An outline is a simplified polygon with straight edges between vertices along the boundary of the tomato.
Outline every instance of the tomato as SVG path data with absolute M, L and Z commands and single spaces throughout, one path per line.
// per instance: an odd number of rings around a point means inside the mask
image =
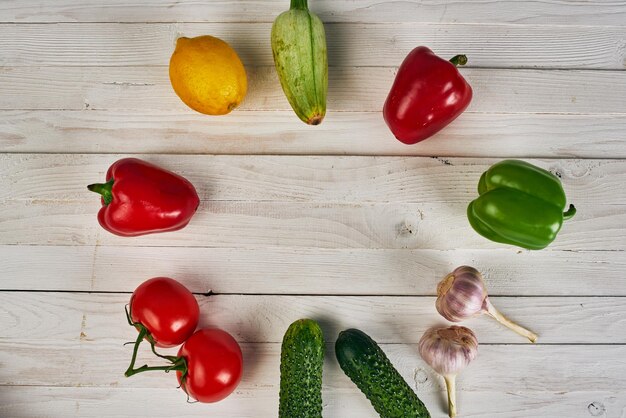
M 186 374 L 183 379 L 183 372 L 177 369 L 177 375 L 181 388 L 191 397 L 201 402 L 211 403 L 222 400 L 235 390 L 241 379 L 243 367 L 242 353 L 239 345 L 233 337 L 225 331 L 218 329 L 202 329 L 193 334 L 185 343 L 178 352 L 178 356 L 185 359 L 187 366 Z
M 145 327 L 154 341 L 156 346 L 163 347 L 172 347 L 180 345 L 188 339 L 196 329 L 199 319 L 199 306 L 193 294 L 185 287 L 174 279 L 163 277 L 158 277 L 147 280 L 136 289 L 130 299 L 130 316 L 133 323 L 139 323 Z

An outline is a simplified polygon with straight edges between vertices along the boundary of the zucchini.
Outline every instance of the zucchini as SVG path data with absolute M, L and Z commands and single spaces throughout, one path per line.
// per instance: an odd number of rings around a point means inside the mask
M 430 414 L 425 406 L 391 363 L 380 347 L 365 333 L 356 329 L 349 329 L 340 333 L 335 345 L 335 353 L 340 366 L 346 375 L 351 379 L 370 401 L 374 408 L 382 418 L 428 418 Z
M 319 18 L 308 10 L 307 0 L 291 0 L 290 10 L 279 15 L 273 24 L 271 31 L 271 43 L 275 65 L 282 88 L 293 110 L 300 119 L 310 125 L 316 125 L 322 122 L 326 112 L 326 101 L 328 81 L 328 74 L 327 51 L 325 33 L 323 24 Z
M 318 418 L 322 416 L 322 374 L 324 354 L 324 345 L 323 334 L 317 322 L 309 319 L 300 319 L 290 325 L 284 336 L 281 349 L 279 409 L 279 418 Z

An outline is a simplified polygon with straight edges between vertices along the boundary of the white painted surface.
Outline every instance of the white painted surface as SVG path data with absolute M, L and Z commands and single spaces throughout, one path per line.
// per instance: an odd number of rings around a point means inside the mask
M 624 324 L 626 300 L 626 1 L 484 1 L 310 0 L 311 6 L 327 24 L 330 68 L 329 115 L 320 127 L 305 127 L 291 113 L 272 68 L 268 29 L 274 17 L 287 7 L 287 0 L 229 1 L 112 0 L 105 6 L 94 0 L 5 0 L 0 5 L 0 417 L 271 417 L 277 414 L 279 343 L 289 322 L 306 315 L 320 320 L 329 343 L 324 380 L 324 417 L 375 417 L 369 403 L 337 367 L 331 347 L 340 329 L 360 327 L 373 336 L 437 418 L 444 416 L 444 385 L 420 360 L 415 344 L 426 327 L 443 322 L 432 306 L 437 282 L 456 265 L 471 264 L 483 271 L 494 302 L 507 315 L 540 334 L 539 345 L 532 346 L 485 316 L 468 322 L 482 342 L 478 359 L 459 379 L 460 412 L 467 417 L 626 417 L 626 328 Z M 122 343 L 135 337 L 123 315 L 123 307 L 136 285 L 157 274 L 176 277 L 198 294 L 204 323 L 225 328 L 243 344 L 246 366 L 244 381 L 232 397 L 216 405 L 188 405 L 170 375 L 121 377 L 131 353 Z M 547 250 L 532 252 L 488 242 L 471 231 L 464 214 L 481 172 L 492 163 L 508 157 L 525 158 L 558 174 L 578 212 Z M 186 175 L 196 186 L 203 201 L 190 226 L 180 232 L 129 239 L 114 237 L 99 228 L 95 216 L 100 202 L 85 190 L 85 184 L 101 180 L 109 164 L 126 155 L 139 156 Z M 464 52 L 470 56 L 470 68 L 462 70 L 474 88 L 475 98 L 467 112 L 437 137 L 410 148 L 395 141 L 380 117 L 381 107 L 400 61 L 411 48 L 423 42 L 443 56 Z M 227 117 L 212 118 L 192 113 L 173 94 L 166 73 L 174 38 L 208 33 L 225 38 L 239 51 L 249 71 L 250 91 L 242 108 Z

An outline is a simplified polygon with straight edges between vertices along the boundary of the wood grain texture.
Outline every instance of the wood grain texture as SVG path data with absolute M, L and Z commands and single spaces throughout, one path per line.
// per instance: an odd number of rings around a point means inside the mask
M 0 202 L 1 244 L 45 244 L 63 245 L 70 236 L 72 244 L 229 247 L 274 246 L 337 248 L 396 248 L 423 249 L 498 248 L 494 244 L 475 234 L 467 224 L 465 209 L 469 201 L 476 197 L 475 186 L 480 175 L 494 161 L 474 159 L 441 160 L 426 158 L 337 157 L 330 160 L 321 157 L 151 156 L 150 161 L 180 173 L 196 184 L 202 203 L 190 227 L 176 233 L 151 235 L 129 240 L 105 233 L 94 220 L 100 202 L 84 189 L 86 177 L 100 182 L 107 168 L 116 158 L 93 155 L 5 155 L 1 179 L 4 201 Z M 564 227 L 557 240 L 550 248 L 576 250 L 623 249 L 624 231 L 613 227 L 623 219 L 626 198 L 622 188 L 624 168 L 622 160 L 574 161 L 532 161 L 552 170 L 562 178 L 570 200 L 578 206 L 579 214 Z
M 197 296 L 201 313 L 199 327 L 220 327 L 231 333 L 239 342 L 254 343 L 280 343 L 289 324 L 300 318 L 313 318 L 321 324 L 327 342 L 334 342 L 340 330 L 351 328 L 365 328 L 380 343 L 418 344 L 420 338 L 429 327 L 448 323 L 435 311 L 435 297 L 327 296 L 241 295 Z M 129 294 L 109 294 L 5 292 L 0 294 L 0 301 L 8 316 L 3 321 L 3 339 L 15 341 L 74 341 L 78 338 L 95 342 L 106 341 L 114 336 L 129 334 L 122 329 L 128 326 L 124 320 L 124 306 L 129 303 Z M 626 334 L 620 331 L 626 326 L 626 297 L 490 297 L 493 304 L 512 320 L 531 329 L 539 335 L 538 344 L 626 344 Z M 481 344 L 525 344 L 529 342 L 485 315 L 462 322 L 475 332 Z
M 193 183 L 202 201 L 208 204 L 216 202 L 266 202 L 334 203 L 339 205 L 375 203 L 468 203 L 477 197 L 476 187 L 481 174 L 499 160 L 480 158 L 367 157 L 350 156 L 329 158 L 312 156 L 140 155 L 136 156 L 180 174 Z M 4 202 L 27 201 L 35 203 L 72 202 L 97 203 L 97 195 L 86 191 L 86 183 L 105 181 L 105 174 L 110 165 L 125 155 L 73 154 L 0 154 L 0 197 Z M 626 183 L 626 160 L 577 160 L 561 159 L 557 160 L 525 160 L 556 174 L 560 178 L 569 202 L 585 207 L 596 205 L 626 205 L 626 190 L 620 186 Z
M 621 70 L 626 69 L 626 26 L 560 26 L 432 24 L 381 24 L 373 25 L 345 23 L 325 24 L 328 52 L 328 62 L 331 67 L 394 67 L 399 65 L 409 52 L 418 45 L 427 45 L 442 57 L 451 57 L 464 52 L 469 58 L 468 67 L 511 68 L 612 69 Z M 246 67 L 273 66 L 270 42 L 271 23 L 213 23 L 95 24 L 18 24 L 0 25 L 0 37 L 3 41 L 0 51 L 0 66 L 167 66 L 177 38 L 183 36 L 191 37 L 208 34 L 224 39 L 237 51 Z
M 529 409 L 522 412 L 518 408 L 527 407 L 541 415 L 543 411 L 553 411 L 551 416 L 558 416 L 557 411 L 578 411 L 580 415 L 589 413 L 586 407 L 593 402 L 598 402 L 617 417 L 624 410 L 623 395 L 625 362 L 620 360 L 625 355 L 623 346 L 495 346 L 483 345 L 477 359 L 460 375 L 458 385 L 460 405 L 467 414 L 481 416 L 503 416 L 511 410 L 515 416 L 528 416 Z M 45 366 L 45 356 L 41 355 L 42 346 L 39 342 L 16 341 L 0 344 L 0 354 L 10 369 L 5 371 L 12 377 L 11 386 L 22 386 L 27 390 L 33 390 L 38 386 L 48 386 L 51 393 L 68 393 L 72 412 L 83 394 L 90 394 L 94 388 L 111 391 L 133 392 L 143 388 L 147 390 L 137 392 L 134 403 L 170 406 L 180 402 L 185 409 L 184 394 L 172 391 L 176 384 L 173 376 L 164 374 L 138 375 L 126 380 L 122 375 L 130 355 L 129 347 L 123 348 L 119 339 L 98 342 L 98 349 L 93 349 L 96 342 L 85 339 L 81 342 L 54 342 L 45 347 L 50 354 L 58 354 L 59 361 Z M 200 404 L 200 408 L 223 408 L 226 416 L 234 411 L 242 414 L 234 416 L 259 416 L 259 408 L 263 408 L 263 417 L 275 414 L 278 392 L 279 344 L 243 344 L 244 362 L 250 366 L 244 373 L 244 379 L 232 397 L 214 406 Z M 382 344 L 382 348 L 402 374 L 437 417 L 443 416 L 444 383 L 419 359 L 415 345 L 396 344 L 388 345 Z M 369 404 L 337 366 L 329 346 L 325 362 L 323 396 L 346 404 L 339 411 L 329 405 L 328 416 L 352 416 L 348 411 L 363 411 L 366 416 L 374 416 Z M 3 401 L 14 389 L 4 386 L 2 390 Z M 47 367 L 51 375 L 37 373 L 39 367 Z M 167 390 L 172 393 L 165 399 L 155 396 Z M 26 406 L 17 401 L 19 407 L 28 411 L 39 406 Z M 256 415 L 249 415 L 251 401 L 256 406 Z M 11 407 L 15 402 L 4 400 L 2 408 Z M 515 399 L 511 405 L 504 406 L 499 403 Z M 529 368 L 534 371 L 532 380 L 527 378 Z M 109 403 L 102 411 L 116 410 Z M 68 405 L 62 403 L 56 407 L 63 411 Z M 599 359 L 593 362 L 589 361 L 590 356 Z M 604 375 L 598 375 L 598 369 L 604 370 Z M 85 409 L 91 409 L 88 401 Z M 557 358 L 563 361 L 549 361 Z M 575 394 L 578 400 L 571 398 Z
M 212 118 L 192 112 L 95 110 L 91 111 L 8 111 L 0 111 L 0 152 L 93 153 L 227 154 L 374 155 L 446 156 L 520 158 L 538 157 L 599 158 L 626 158 L 626 119 L 621 115 L 496 114 L 467 113 L 432 139 L 415 146 L 407 146 L 394 139 L 379 112 L 330 112 L 323 123 L 313 129 L 304 129 L 298 118 L 290 111 L 256 113 L 252 112 L 236 112 L 224 118 Z
M 398 249 L 495 249 L 503 247 L 482 237 L 471 229 L 466 218 L 467 203 L 393 203 L 349 204 L 278 202 L 214 202 L 201 204 L 189 227 L 175 233 L 152 234 L 129 239 L 112 235 L 97 225 L 96 214 L 101 204 L 96 200 L 91 203 L 76 201 L 11 201 L 0 203 L 0 244 L 45 245 L 86 245 L 206 247 L 254 248 L 263 247 Z M 578 206 L 579 213 L 563 227 L 555 241 L 544 251 L 561 250 L 577 251 L 584 250 L 622 251 L 626 240 L 626 230 L 615 226 L 626 224 L 626 205 L 602 205 Z
M 131 292 L 143 281 L 150 277 L 165 276 L 177 278 L 196 293 L 309 294 L 354 295 L 434 295 L 438 281 L 457 266 L 469 264 L 483 271 L 490 295 L 511 295 L 534 296 L 550 295 L 573 296 L 626 296 L 626 279 L 623 274 L 626 264 L 626 252 L 620 251 L 521 251 L 515 248 L 482 250 L 387 250 L 296 248 L 230 248 L 148 247 L 128 246 L 121 248 L 113 246 L 32 246 L 0 245 L 0 258 L 6 261 L 0 265 L 0 290 L 47 290 L 105 292 Z
M 257 418 L 261 416 L 272 416 L 276 414 L 278 402 L 278 387 L 266 388 L 257 388 L 253 391 L 238 391 L 230 398 L 217 404 L 207 405 L 187 405 L 183 394 L 176 388 L 86 388 L 12 386 L 0 390 L 0 413 L 17 418 L 49 417 L 51 411 L 61 411 L 64 417 L 116 417 L 132 418 L 143 414 L 153 417 L 196 417 L 217 416 L 225 418 Z M 626 393 L 618 388 L 603 391 L 590 388 L 579 388 L 572 391 L 542 391 L 524 392 L 501 389 L 497 391 L 474 391 L 470 394 L 460 393 L 457 397 L 461 403 L 460 410 L 464 417 L 481 418 L 527 418 L 529 414 L 548 418 L 602 416 L 609 418 L 621 418 L 626 408 Z M 324 416 L 342 417 L 379 418 L 365 397 L 354 390 L 341 390 L 333 388 L 323 388 Z M 445 396 L 442 387 L 439 393 L 418 393 L 431 410 L 431 415 L 435 418 L 447 417 L 443 404 Z
M 461 23 L 494 23 L 580 25 L 603 25 L 624 26 L 626 15 L 623 1 L 603 1 L 513 0 L 485 1 L 481 0 L 460 1 L 456 0 L 431 1 L 401 0 L 317 0 L 310 3 L 310 8 L 325 22 L 360 22 L 371 23 L 394 22 Z M 100 0 L 4 0 L 0 5 L 0 21 L 7 22 L 183 22 L 272 22 L 276 16 L 287 8 L 284 0 L 246 0 L 216 1 L 206 0 L 190 2 L 171 0 L 109 0 L 104 6 Z
M 458 389 L 462 396 L 483 392 L 496 392 L 533 393 L 544 391 L 549 393 L 585 391 L 585 384 L 594 391 L 610 392 L 623 387 L 625 362 L 618 358 L 626 353 L 623 345 L 533 345 L 529 343 L 520 345 L 481 345 L 476 360 L 459 376 Z M 91 340 L 88 335 L 81 340 L 77 337 L 72 341 L 53 340 L 46 343 L 30 340 L 13 340 L 0 343 L 0 354 L 6 365 L 7 378 L 2 390 L 7 386 L 38 386 L 86 388 L 90 387 L 151 388 L 174 388 L 177 383 L 174 375 L 163 373 L 146 373 L 126 379 L 123 374 L 129 364 L 132 350 L 121 337 L 112 337 L 105 340 Z M 249 366 L 236 393 L 254 392 L 272 387 L 278 395 L 280 343 L 241 343 L 245 362 Z M 420 396 L 433 392 L 442 397 L 443 383 L 419 356 L 416 344 L 380 344 L 382 348 L 398 370 Z M 338 366 L 332 352 L 332 344 L 327 344 L 323 386 L 333 390 L 359 393 Z M 153 360 L 148 347 L 142 347 L 138 363 L 163 364 Z M 121 329 L 122 335 L 131 341 L 137 337 L 126 323 L 122 313 L 120 320 L 127 329 Z M 160 350 L 175 356 L 177 349 Z M 49 355 L 58 360 L 47 366 Z M 533 379 L 526 378 L 529 368 L 534 374 Z M 48 367 L 49 373 L 41 373 L 40 369 Z M 588 356 L 597 357 L 596 361 L 590 362 Z M 368 333 L 376 340 L 375 333 Z M 600 369 L 605 375 L 598 375 Z
M 0 109 L 13 110 L 136 110 L 164 110 L 193 114 L 174 93 L 170 84 L 166 67 L 0 67 Z M 463 73 L 474 88 L 474 98 L 467 111 L 473 113 L 626 114 L 626 71 L 602 71 L 580 70 L 559 71 L 494 69 L 463 69 Z M 380 112 L 395 75 L 395 68 L 370 68 L 337 67 L 329 69 L 329 85 L 328 106 L 329 112 L 350 111 Z M 249 92 L 239 111 L 291 110 L 281 90 L 274 67 L 248 68 Z M 462 127 L 462 116 L 455 123 Z
M 149 160 L 183 175 L 195 184 L 202 201 L 190 227 L 175 233 L 144 236 L 130 240 L 112 235 L 102 230 L 95 220 L 100 202 L 84 189 L 87 181 L 102 181 L 104 173 L 116 157 L 93 155 L 39 155 L 18 154 L 4 156 L 1 181 L 4 200 L 0 202 L 0 240 L 2 244 L 71 245 L 111 245 L 241 247 L 245 248 L 274 246 L 334 248 L 419 249 L 494 248 L 499 246 L 477 235 L 468 225 L 465 212 L 468 202 L 475 198 L 477 178 L 494 160 L 375 157 L 338 157 L 334 158 L 283 156 L 246 157 L 232 156 L 151 156 Z M 626 199 L 623 190 L 624 162 L 620 160 L 532 161 L 551 170 L 562 178 L 570 201 L 577 205 L 579 214 L 567 223 L 550 249 L 585 250 L 622 250 L 625 241 L 624 230 L 614 226 L 623 222 Z

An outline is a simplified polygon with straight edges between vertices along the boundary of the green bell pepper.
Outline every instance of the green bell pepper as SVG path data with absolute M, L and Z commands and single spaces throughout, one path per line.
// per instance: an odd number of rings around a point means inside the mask
M 482 174 L 478 186 L 479 197 L 470 203 L 467 210 L 468 220 L 475 231 L 492 241 L 519 246 L 528 249 L 542 249 L 548 246 L 555 238 L 562 226 L 563 220 L 571 219 L 577 211 L 571 203 L 567 211 L 563 212 L 566 206 L 566 197 L 559 179 L 550 172 L 525 162 L 517 160 L 504 160 L 494 165 Z

